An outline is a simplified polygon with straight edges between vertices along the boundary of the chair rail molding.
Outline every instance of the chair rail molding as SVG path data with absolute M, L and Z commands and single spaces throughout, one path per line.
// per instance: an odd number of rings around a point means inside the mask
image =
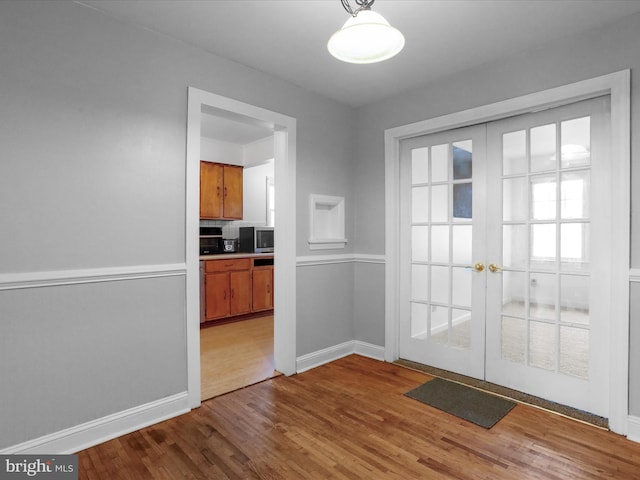
M 186 276 L 186 266 L 183 262 L 175 264 L 139 265 L 65 270 L 10 273 L 0 274 L 0 291 L 53 286 L 93 283 L 174 276 Z

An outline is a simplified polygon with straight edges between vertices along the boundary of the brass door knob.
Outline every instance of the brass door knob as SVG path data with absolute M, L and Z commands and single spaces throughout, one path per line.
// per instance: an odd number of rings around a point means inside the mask
M 484 270 L 485 266 L 483 263 L 477 262 L 479 263 L 474 264 L 473 269 L 478 272 L 482 272 Z
M 504 270 L 499 266 L 493 263 L 491 263 L 488 267 L 491 272 L 494 273 L 500 272 Z

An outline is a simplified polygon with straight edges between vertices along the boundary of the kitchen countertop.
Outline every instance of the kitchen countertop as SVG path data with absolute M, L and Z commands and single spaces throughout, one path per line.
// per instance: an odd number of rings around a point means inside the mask
M 212 260 L 216 260 L 232 258 L 255 258 L 259 257 L 270 258 L 274 257 L 274 253 L 247 253 L 237 252 L 235 253 L 227 253 L 208 255 L 201 255 L 200 258 L 201 261 Z

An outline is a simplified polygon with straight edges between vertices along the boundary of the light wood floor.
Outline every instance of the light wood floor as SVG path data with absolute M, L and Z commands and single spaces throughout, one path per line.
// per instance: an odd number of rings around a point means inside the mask
M 200 330 L 201 364 L 201 399 L 206 400 L 261 381 L 280 374 L 274 370 L 273 347 L 273 315 L 267 315 L 262 317 L 207 327 Z
M 640 445 L 615 434 L 531 407 L 518 405 L 489 431 L 402 395 L 432 377 L 395 365 L 353 355 L 292 377 L 281 376 L 210 400 L 192 412 L 105 443 L 79 453 L 79 479 L 230 479 L 297 480 L 318 479 L 367 480 L 386 479 L 531 480 L 640 479 Z

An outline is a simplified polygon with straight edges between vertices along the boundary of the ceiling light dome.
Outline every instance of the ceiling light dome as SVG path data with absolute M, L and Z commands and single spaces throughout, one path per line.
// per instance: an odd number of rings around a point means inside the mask
M 381 15 L 368 9 L 362 9 L 349 18 L 341 29 L 334 33 L 330 38 L 327 45 L 329 51 L 335 58 L 349 63 L 364 64 L 379 62 L 391 58 L 401 51 L 405 43 L 404 37 L 400 31 L 390 25 L 388 21 Z

